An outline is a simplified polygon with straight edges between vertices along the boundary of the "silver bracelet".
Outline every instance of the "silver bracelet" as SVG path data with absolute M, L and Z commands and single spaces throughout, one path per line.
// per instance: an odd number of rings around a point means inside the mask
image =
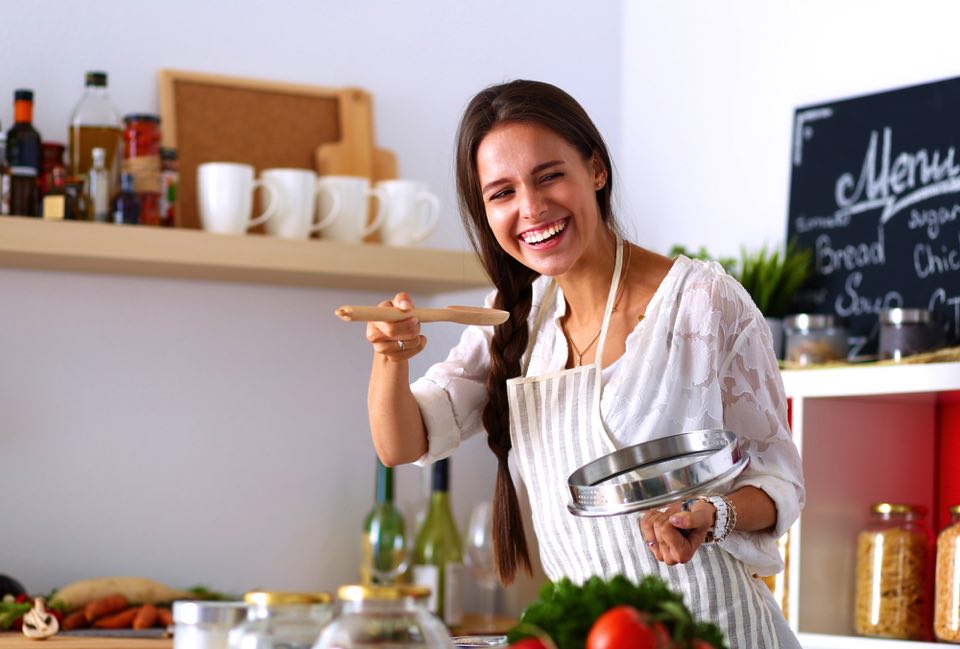
M 716 495 L 709 495 L 707 496 L 699 496 L 698 499 L 711 504 L 715 509 L 715 521 L 713 526 L 708 531 L 704 543 L 718 543 L 722 541 L 734 530 L 737 520 L 737 515 L 736 510 L 732 502 L 727 497 Z

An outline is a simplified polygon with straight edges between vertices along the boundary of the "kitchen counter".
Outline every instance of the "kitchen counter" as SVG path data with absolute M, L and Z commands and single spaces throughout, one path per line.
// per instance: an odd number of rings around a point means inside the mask
M 31 640 L 21 633 L 15 632 L 0 632 L 0 649 L 148 649 L 173 649 L 173 638 L 109 638 L 103 637 L 55 636 L 42 641 Z

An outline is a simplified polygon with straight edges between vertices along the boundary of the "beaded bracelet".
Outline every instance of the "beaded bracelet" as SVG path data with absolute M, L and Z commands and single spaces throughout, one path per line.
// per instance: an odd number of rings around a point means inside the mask
M 736 509 L 732 502 L 726 497 L 717 495 L 711 495 L 707 496 L 700 496 L 697 498 L 714 506 L 716 512 L 714 525 L 708 531 L 704 543 L 718 543 L 724 540 L 735 528 L 737 520 L 737 514 Z

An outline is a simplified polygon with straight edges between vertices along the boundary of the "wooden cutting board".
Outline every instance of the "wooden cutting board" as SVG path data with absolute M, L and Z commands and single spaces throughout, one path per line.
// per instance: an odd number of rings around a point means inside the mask
M 121 638 L 87 637 L 55 636 L 42 642 L 29 639 L 20 633 L 14 632 L 0 632 L 0 649 L 173 649 L 173 638 Z

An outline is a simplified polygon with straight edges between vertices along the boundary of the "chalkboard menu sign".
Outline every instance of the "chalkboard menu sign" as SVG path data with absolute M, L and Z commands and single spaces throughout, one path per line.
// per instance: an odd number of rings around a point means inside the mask
M 839 315 L 850 332 L 851 356 L 875 352 L 880 310 L 894 307 L 921 308 L 934 310 L 952 341 L 960 338 L 960 77 L 797 109 L 794 116 L 789 214 L 787 237 L 814 251 L 815 275 L 798 297 L 794 306 L 798 311 Z

